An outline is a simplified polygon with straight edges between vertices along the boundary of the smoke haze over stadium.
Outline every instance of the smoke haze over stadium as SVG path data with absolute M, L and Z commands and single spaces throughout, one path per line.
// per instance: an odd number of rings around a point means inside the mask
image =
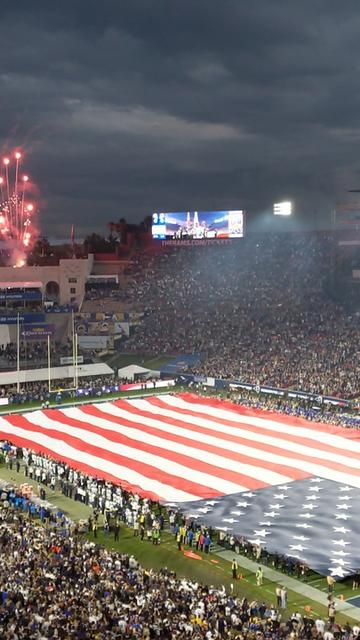
M 31 168 L 42 195 L 42 227 L 46 233 L 63 236 L 74 222 L 80 235 L 94 229 L 103 230 L 105 222 L 125 216 L 129 222 L 138 222 L 154 210 L 221 209 L 245 208 L 260 217 L 282 198 L 294 198 L 298 221 L 315 226 L 330 220 L 330 210 L 349 188 L 360 187 L 358 142 L 359 98 L 356 82 L 359 47 L 359 3 L 349 0 L 345 5 L 331 0 L 307 0 L 301 3 L 287 3 L 279 0 L 250 2 L 205 0 L 176 2 L 135 0 L 76 3 L 39 0 L 34 3 L 3 1 L 0 31 L 1 77 L 2 81 L 0 135 L 2 151 L 20 144 L 31 154 Z

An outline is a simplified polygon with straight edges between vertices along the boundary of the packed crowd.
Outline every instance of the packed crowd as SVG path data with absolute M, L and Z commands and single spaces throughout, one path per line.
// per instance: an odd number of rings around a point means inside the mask
M 2 639 L 9 640 L 60 638 L 75 638 L 83 640 L 100 640 L 122 638 L 160 638 L 172 640 L 178 638 L 207 639 L 252 636 L 257 632 L 272 637 L 313 637 L 309 632 L 316 624 L 314 620 L 298 614 L 282 621 L 281 615 L 275 606 L 229 595 L 223 590 L 205 586 L 189 580 L 181 580 L 165 568 L 157 573 L 143 569 L 133 557 L 101 548 L 92 541 L 81 541 L 73 533 L 64 538 L 55 526 L 49 530 L 39 525 L 14 508 L 7 494 L 0 511 L 0 544 L 3 557 L 1 584 L 0 627 Z M 350 634 L 355 632 L 349 627 Z
M 88 286 L 85 293 L 85 300 L 94 300 L 111 299 L 122 300 L 122 291 L 118 284 L 114 283 L 112 286 L 106 285 L 108 286 L 103 285 L 93 286 Z
M 360 632 L 359 627 L 346 624 L 343 628 L 335 622 L 336 610 L 330 596 L 327 621 L 312 617 L 310 613 L 286 615 L 286 588 L 276 587 L 273 605 L 261 600 L 250 601 L 234 592 L 227 593 L 225 589 L 197 583 L 188 579 L 178 579 L 176 574 L 164 568 L 158 573 L 142 568 L 133 556 L 109 550 L 97 544 L 96 528 L 97 514 L 95 500 L 90 539 L 79 536 L 79 527 L 67 519 L 61 511 L 53 511 L 33 502 L 18 489 L 9 486 L 2 491 L 0 502 L 0 546 L 3 561 L 0 582 L 0 633 L 4 640 L 46 639 L 50 638 L 88 640 L 131 638 L 196 639 L 237 638 L 241 640 L 303 638 L 314 640 L 356 639 Z M 23 449 L 24 462 L 28 473 L 40 470 L 39 479 L 43 484 L 60 482 L 66 494 L 66 483 L 72 482 L 79 500 L 85 498 L 79 489 L 88 490 L 88 496 L 104 496 L 103 511 L 120 508 L 123 513 L 130 512 L 129 521 L 153 514 L 148 502 L 119 489 L 115 495 L 109 483 L 103 483 L 74 472 L 66 465 Z M 172 525 L 176 536 L 182 536 L 181 543 L 203 547 L 204 553 L 209 543 L 201 532 L 190 541 L 191 528 L 177 525 L 174 518 Z M 11 459 L 15 448 L 5 442 L 5 454 Z M 233 560 L 232 571 L 236 580 L 237 563 Z M 257 581 L 261 587 L 263 574 L 258 570 Z M 14 455 L 13 464 L 19 463 L 18 455 Z M 39 526 L 39 518 L 46 526 Z
M 129 285 L 128 293 L 137 305 L 141 304 L 145 314 L 142 323 L 126 343 L 126 348 L 131 351 L 158 353 L 201 353 L 201 362 L 192 370 L 197 374 L 288 388 L 296 388 L 315 393 L 349 398 L 359 396 L 360 362 L 358 351 L 360 328 L 360 300 L 351 314 L 330 297 L 328 283 L 334 260 L 335 247 L 333 238 L 323 234 L 295 234 L 283 236 L 248 236 L 242 240 L 219 246 L 165 248 L 166 252 L 142 263 L 142 267 Z
M 75 392 L 73 378 L 60 379 L 58 380 L 54 379 L 51 383 L 53 392 L 49 393 L 48 382 L 43 381 L 29 382 L 21 386 L 18 392 L 16 384 L 2 386 L 0 392 L 0 397 L 7 397 L 10 404 L 18 404 L 20 405 L 31 402 L 46 403 L 52 399 L 56 399 L 60 402 L 64 400 L 70 401 L 77 396 L 98 398 L 111 393 L 119 391 L 119 385 L 129 381 L 126 379 L 120 378 L 110 375 L 102 375 L 104 376 L 80 377 L 78 383 L 79 389 Z
M 19 354 L 21 369 L 44 365 L 47 361 L 48 357 L 48 345 L 47 340 L 37 341 L 31 340 L 20 341 Z M 60 364 L 60 358 L 64 356 L 72 356 L 73 350 L 72 342 L 70 339 L 60 342 L 52 339 L 50 349 L 51 361 L 53 365 Z M 16 366 L 17 360 L 17 344 L 13 342 L 0 345 L 0 368 L 12 369 Z M 79 356 L 81 353 L 81 349 L 79 349 Z
M 123 276 L 120 283 L 115 283 L 109 282 L 104 284 L 100 283 L 92 284 L 87 285 L 84 300 L 82 307 L 83 312 L 91 313 L 100 311 L 107 312 L 115 312 L 120 310 L 119 304 L 123 312 L 127 307 L 122 305 L 128 301 L 128 294 L 126 284 L 127 278 Z

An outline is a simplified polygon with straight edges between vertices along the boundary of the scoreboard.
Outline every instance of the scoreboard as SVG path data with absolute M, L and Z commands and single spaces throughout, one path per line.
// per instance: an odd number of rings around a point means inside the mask
M 163 240 L 189 240 L 239 238 L 244 237 L 244 212 L 240 210 L 228 211 L 195 211 L 167 213 L 168 212 L 157 212 L 152 214 L 152 234 L 153 238 Z

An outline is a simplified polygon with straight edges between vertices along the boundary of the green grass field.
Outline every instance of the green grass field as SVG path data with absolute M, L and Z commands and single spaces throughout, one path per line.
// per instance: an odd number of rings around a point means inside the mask
M 171 356 L 162 354 L 155 356 L 150 354 L 120 353 L 115 353 L 105 358 L 106 363 L 116 371 L 120 368 L 128 366 L 133 364 L 154 370 L 159 370 L 164 365 L 173 359 Z
M 234 593 L 244 596 L 251 600 L 255 599 L 268 602 L 275 602 L 275 588 L 277 583 L 265 580 L 263 587 L 256 587 L 255 574 L 241 567 L 241 555 L 236 557 L 243 577 L 234 583 L 231 576 L 230 563 L 215 554 L 207 554 L 198 552 L 202 560 L 195 560 L 187 557 L 179 551 L 173 536 L 168 531 L 162 532 L 161 545 L 155 546 L 146 540 L 142 542 L 139 537 L 134 537 L 131 529 L 121 526 L 120 542 L 115 543 L 112 534 L 105 535 L 100 527 L 98 533 L 97 542 L 107 547 L 134 555 L 143 566 L 156 570 L 165 567 L 176 572 L 178 576 L 189 578 L 205 584 L 211 584 L 217 586 L 223 585 L 229 590 L 232 582 L 234 586 Z M 47 499 L 53 504 L 60 508 L 74 520 L 84 519 L 90 517 L 91 509 L 85 505 L 65 497 L 60 492 L 48 492 Z M 325 607 L 293 591 L 289 591 L 288 600 L 287 615 L 298 610 L 303 613 L 306 606 L 310 606 L 314 615 L 327 616 Z M 20 484 L 24 481 L 25 477 L 21 471 L 18 475 L 15 470 L 10 470 L 0 465 L 0 478 L 9 482 Z M 337 584 L 335 592 L 338 596 L 343 593 L 344 598 L 355 594 L 343 584 Z M 326 591 L 325 579 L 318 577 L 318 583 L 313 586 Z M 341 624 L 351 619 L 339 613 L 336 618 Z M 26 478 L 37 491 L 37 483 Z M 89 534 L 89 539 L 94 539 L 93 534 Z
M 177 545 L 172 535 L 166 531 L 162 536 L 160 546 L 154 546 L 149 542 L 145 541 L 141 542 L 139 538 L 133 536 L 133 532 L 123 526 L 121 532 L 119 544 L 114 542 L 111 535 L 105 536 L 101 531 L 98 535 L 98 541 L 106 546 L 134 555 L 143 566 L 157 570 L 165 566 L 169 569 L 175 571 L 178 576 L 189 578 L 201 583 L 224 587 L 230 592 L 230 585 L 233 584 L 235 594 L 247 597 L 250 601 L 254 599 L 276 604 L 275 589 L 278 584 L 265 579 L 262 587 L 256 587 L 255 574 L 241 567 L 241 556 L 236 556 L 242 578 L 234 582 L 231 575 L 231 564 L 215 554 L 196 553 L 201 556 L 201 560 L 196 560 L 186 557 L 183 553 L 178 551 Z M 327 611 L 325 607 L 289 589 L 288 596 L 288 606 L 286 611 L 288 615 L 296 611 L 303 614 L 306 607 L 310 606 L 313 614 L 325 618 L 327 617 Z M 336 619 L 341 623 L 345 623 L 349 618 L 339 613 Z
M 53 492 L 46 489 L 46 499 L 51 503 L 58 507 L 73 520 L 87 519 L 91 513 L 91 509 L 85 505 L 72 499 L 67 498 L 60 492 Z M 4 464 L 0 464 L 0 479 L 4 480 L 10 483 L 13 483 L 18 485 L 25 481 L 29 484 L 33 486 L 35 492 L 37 495 L 38 483 L 34 480 L 32 480 L 25 476 L 21 470 L 18 474 L 13 466 L 12 470 L 6 468 Z

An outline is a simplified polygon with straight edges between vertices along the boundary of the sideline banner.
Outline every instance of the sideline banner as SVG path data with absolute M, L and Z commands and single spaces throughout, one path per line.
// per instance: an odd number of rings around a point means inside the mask
M 176 385 L 174 380 L 157 380 L 155 381 L 148 381 L 140 383 L 136 383 L 120 384 L 120 391 L 127 391 L 134 390 L 162 388 Z
M 62 356 L 60 359 L 60 364 L 63 365 L 73 365 L 73 360 L 74 360 L 72 356 Z M 77 358 L 77 364 L 83 364 L 84 360 L 84 358 L 82 355 L 78 355 Z
M 25 323 L 29 324 L 38 323 L 43 323 L 45 320 L 45 314 L 41 313 L 19 313 L 19 321 L 21 324 Z M 7 315 L 0 315 L 0 324 L 17 324 L 18 320 L 18 313 L 14 313 Z
M 21 338 L 28 340 L 45 340 L 48 336 L 53 337 L 54 333 L 55 333 L 55 329 L 54 325 L 50 324 L 35 325 L 33 324 L 24 324 L 21 329 Z

